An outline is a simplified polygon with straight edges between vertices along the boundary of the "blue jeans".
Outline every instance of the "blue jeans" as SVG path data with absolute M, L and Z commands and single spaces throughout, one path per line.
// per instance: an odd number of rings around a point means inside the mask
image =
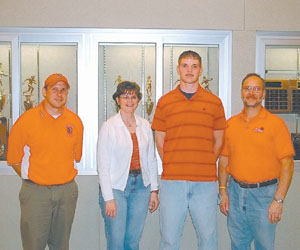
M 232 250 L 251 250 L 251 243 L 254 239 L 255 249 L 258 250 L 273 250 L 274 248 L 275 234 L 276 224 L 271 224 L 268 219 L 268 209 L 272 201 L 277 188 L 277 184 L 267 186 L 258 188 L 242 188 L 230 177 L 228 193 L 229 191 L 229 215 L 227 220 L 229 233 L 230 233 Z
M 141 173 L 137 176 L 129 175 L 126 187 L 124 191 L 113 189 L 114 198 L 117 205 L 117 217 L 112 218 L 105 215 L 105 202 L 102 197 L 101 190 L 99 196 L 99 201 L 102 213 L 105 223 L 105 230 L 107 241 L 107 250 L 139 250 L 139 243 L 142 233 L 148 209 L 150 194 L 150 186 L 146 187 L 144 186 Z
M 217 199 L 217 182 L 199 182 L 185 181 L 161 180 L 160 197 L 160 227 L 161 235 L 160 250 L 179 250 L 181 237 L 188 210 L 189 211 L 195 228 L 198 240 L 198 250 L 217 250 L 217 229 L 216 225 Z

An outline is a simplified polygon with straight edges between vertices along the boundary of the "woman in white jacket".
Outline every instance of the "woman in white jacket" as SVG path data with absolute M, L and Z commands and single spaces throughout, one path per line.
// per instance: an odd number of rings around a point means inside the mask
M 136 115 L 135 111 L 142 97 L 139 86 L 135 82 L 124 81 L 119 83 L 113 97 L 120 111 L 104 123 L 100 131 L 98 139 L 97 154 L 98 170 L 100 187 L 99 200 L 101 210 L 105 223 L 105 230 L 108 250 L 138 250 L 140 241 L 148 209 L 151 213 L 156 210 L 159 204 L 158 195 L 157 170 L 157 163 L 155 152 L 152 129 L 148 121 Z

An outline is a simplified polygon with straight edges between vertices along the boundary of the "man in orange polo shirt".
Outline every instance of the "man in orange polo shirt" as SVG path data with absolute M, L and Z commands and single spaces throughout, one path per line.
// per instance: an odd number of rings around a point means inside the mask
M 42 92 L 44 99 L 38 106 L 25 112 L 16 122 L 13 126 L 10 133 L 8 142 L 7 163 L 13 167 L 16 172 L 22 179 L 22 185 L 19 196 L 20 200 L 21 214 L 21 232 L 23 247 L 24 250 L 44 250 L 48 244 L 49 250 L 69 250 L 69 239 L 77 201 L 78 191 L 77 185 L 74 179 L 77 174 L 76 163 L 80 161 L 82 153 L 83 126 L 79 117 L 65 107 L 70 86 L 66 77 L 58 73 L 50 75 L 46 80 Z
M 241 94 L 244 104 L 244 108 L 241 113 L 230 118 L 228 122 L 228 127 L 225 132 L 225 141 L 219 163 L 219 180 L 220 208 L 221 212 L 227 216 L 228 228 L 231 239 L 232 250 L 250 249 L 253 240 L 256 250 L 274 250 L 275 232 L 276 225 L 280 220 L 282 215 L 283 203 L 291 182 L 294 166 L 293 159 L 294 151 L 289 131 L 281 118 L 268 112 L 262 105 L 262 101 L 265 95 L 264 81 L 258 74 L 252 73 L 243 78 Z
M 160 191 L 160 227 L 161 233 L 160 250 L 179 250 L 181 237 L 187 212 L 189 211 L 197 233 L 199 250 L 217 250 L 216 220 L 217 202 L 217 178 L 216 163 L 223 140 L 223 136 L 226 123 L 223 106 L 219 98 L 201 87 L 199 83 L 199 78 L 202 73 L 201 57 L 195 51 L 185 51 L 179 56 L 177 71 L 180 77 L 180 82 L 179 86 L 162 97 L 159 101 L 156 109 L 152 127 L 155 131 L 155 137 L 158 151 L 163 162 L 163 170 Z

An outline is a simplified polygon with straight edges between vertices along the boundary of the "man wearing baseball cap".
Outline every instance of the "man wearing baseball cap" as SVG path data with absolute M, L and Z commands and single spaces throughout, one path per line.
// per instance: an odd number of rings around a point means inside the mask
M 29 110 L 22 114 L 12 127 L 10 133 L 8 142 L 7 163 L 13 167 L 16 172 L 22 179 L 22 185 L 19 196 L 21 211 L 21 232 L 23 247 L 24 250 L 44 250 L 48 244 L 49 250 L 69 250 L 69 239 L 77 201 L 78 191 L 77 185 L 74 179 L 77 175 L 76 162 L 80 161 L 82 153 L 83 125 L 79 117 L 74 113 L 65 107 L 70 87 L 69 83 L 66 77 L 61 74 L 56 73 L 51 75 L 46 79 L 42 92 L 44 99 L 38 106 Z

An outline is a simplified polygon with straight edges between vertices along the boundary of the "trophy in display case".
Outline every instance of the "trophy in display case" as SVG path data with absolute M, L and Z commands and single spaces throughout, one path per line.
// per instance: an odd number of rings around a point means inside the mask
M 1 85 L 0 90 L 0 117 L 4 117 L 4 116 L 3 112 L 2 112 L 5 107 L 7 102 L 7 97 L 5 93 L 4 95 L 4 89 Z
M 122 77 L 119 75 L 118 75 L 114 83 L 116 86 L 121 82 L 122 82 Z
M 211 91 L 209 87 L 209 81 L 212 81 L 214 79 L 212 78 L 206 78 L 206 76 L 204 76 L 202 82 L 201 81 L 201 86 L 205 89 L 211 92 Z
M 24 80 L 23 84 L 26 84 L 27 81 L 28 89 L 24 91 L 23 90 L 23 94 L 25 98 L 24 103 L 23 102 L 24 106 L 25 111 L 26 111 L 34 107 L 34 102 L 31 98 L 33 94 L 34 89 L 34 85 L 37 83 L 35 79 L 35 77 L 34 75 Z
M 4 117 L 3 113 L 2 112 L 6 104 L 7 98 L 5 97 L 7 97 L 4 93 L 4 89 L 2 79 L 4 77 L 8 77 L 8 75 L 4 73 L 4 71 L 2 69 L 2 64 L 0 61 L 0 117 Z
M 10 75 L 5 74 L 3 70 L 2 69 L 2 64 L 0 61 L 0 160 L 5 160 L 6 158 L 7 138 L 7 118 L 4 116 L 3 111 L 7 103 L 7 96 L 5 93 L 3 84 L 2 79 L 3 77 L 7 77 Z
M 118 84 L 122 82 L 122 78 L 121 75 L 118 75 L 114 83 L 114 85 L 118 86 Z M 115 111 L 118 112 L 120 108 L 118 107 L 120 106 L 116 105 L 117 104 L 113 101 L 115 107 Z
M 150 120 L 150 117 L 153 110 L 154 104 L 154 103 L 151 98 L 152 96 L 152 81 L 151 76 L 149 76 L 147 77 L 146 86 L 146 102 L 145 100 L 146 111 L 148 116 L 148 120 Z

